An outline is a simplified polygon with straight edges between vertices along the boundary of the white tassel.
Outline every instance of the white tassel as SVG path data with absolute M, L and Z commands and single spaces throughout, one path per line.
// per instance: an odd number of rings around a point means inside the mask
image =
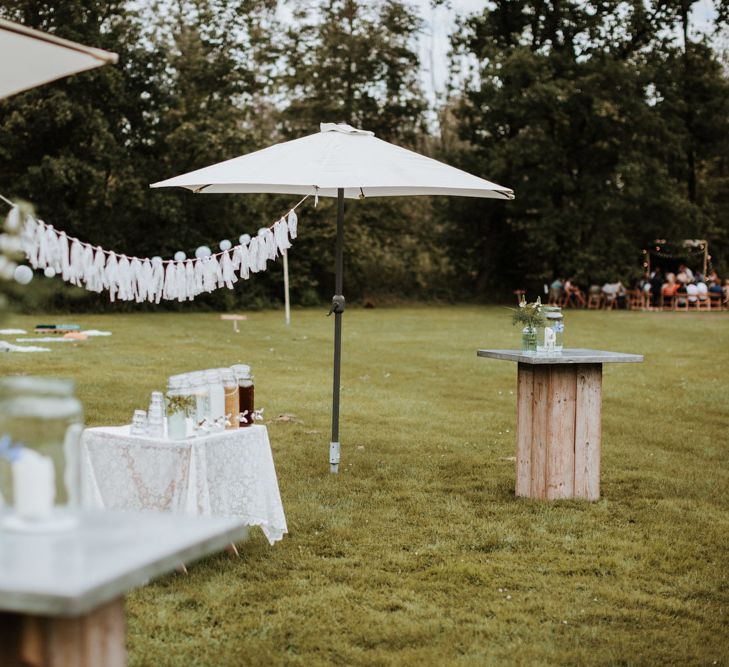
M 144 300 L 143 293 L 143 265 L 139 258 L 133 257 L 130 262 L 132 297 L 137 304 Z
M 152 286 L 153 276 L 153 269 L 152 262 L 146 257 L 141 263 L 141 268 L 139 272 L 138 287 L 139 301 L 153 301 L 153 290 Z
M 118 298 L 121 300 L 128 301 L 133 299 L 132 276 L 130 260 L 124 255 L 122 255 L 118 260 L 117 270 L 118 280 Z
M 83 269 L 83 265 L 84 247 L 77 239 L 73 239 L 71 246 L 69 261 L 70 265 L 69 276 L 69 282 L 74 285 L 79 286 L 81 285 L 81 280 L 84 274 Z
M 181 302 L 187 299 L 186 282 L 186 276 L 185 261 L 177 261 L 175 267 L 176 295 L 177 300 Z
M 118 262 L 116 254 L 112 252 L 108 257 L 103 272 L 103 279 L 102 284 L 109 292 L 110 300 L 114 303 L 119 286 L 118 283 Z
M 164 286 L 162 294 L 162 297 L 167 300 L 171 300 L 175 298 L 175 283 L 176 273 L 175 262 L 169 260 L 165 269 Z
M 188 259 L 185 263 L 185 290 L 188 300 L 193 300 L 197 294 L 194 268 L 194 264 L 192 260 Z
M 235 273 L 235 270 L 229 251 L 225 251 L 220 258 L 220 264 L 222 279 L 225 285 L 229 289 L 233 289 L 235 283 L 238 279 Z
M 233 264 L 235 269 L 239 271 L 240 278 L 248 279 L 250 274 L 249 269 L 249 251 L 247 245 L 240 245 L 235 248 L 233 256 Z
M 60 255 L 60 263 L 61 275 L 64 281 L 68 282 L 71 274 L 70 257 L 70 251 L 68 242 L 68 238 L 64 231 L 59 234 L 58 240 Z
M 249 263 L 249 270 L 253 273 L 258 272 L 259 258 L 258 260 L 259 250 L 259 237 L 253 237 L 250 241 L 248 245 Z
M 291 210 L 288 215 L 288 221 L 289 234 L 291 239 L 297 239 L 297 232 L 298 218 L 296 212 L 293 210 Z M 317 198 L 318 201 L 318 195 Z
M 203 260 L 195 260 L 194 263 L 195 292 L 195 295 L 199 295 L 204 291 L 205 281 L 205 266 Z
M 152 278 L 150 288 L 150 301 L 153 301 L 158 304 L 162 297 L 164 288 L 165 276 L 164 264 L 161 258 L 155 257 L 152 261 Z
M 85 244 L 83 248 L 81 263 L 83 279 L 86 289 L 96 292 L 101 292 L 106 286 L 105 274 L 106 258 L 104 251 L 99 247 L 94 254 L 92 246 Z
M 280 253 L 282 253 L 292 246 L 288 237 L 288 225 L 284 218 L 281 218 L 274 226 L 274 236 L 276 240 L 276 245 Z
M 41 226 L 32 216 L 28 216 L 23 231 L 23 237 L 24 251 L 29 261 L 30 265 L 34 268 L 38 268 L 39 235 L 41 232 Z M 14 207 L 8 216 L 9 221 L 14 212 L 20 215 L 18 208 Z

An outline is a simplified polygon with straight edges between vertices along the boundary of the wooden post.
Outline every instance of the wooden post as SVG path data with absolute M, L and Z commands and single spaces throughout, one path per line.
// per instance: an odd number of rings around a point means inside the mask
M 598 364 L 586 364 L 577 366 L 575 429 L 575 497 L 591 500 L 598 500 L 600 496 L 600 466 L 602 382 L 602 366 Z
M 546 493 L 546 499 L 574 498 L 574 456 L 576 376 L 572 366 L 552 366 L 550 392 L 548 403 Z
M 517 423 L 516 432 L 517 438 L 516 461 L 516 496 L 531 496 L 532 434 L 532 412 L 531 407 L 534 400 L 534 367 L 528 364 L 518 363 L 517 393 Z
M 4 667 L 126 667 L 126 628 L 124 598 L 118 598 L 84 615 L 76 617 L 56 617 L 36 616 L 4 612 L 0 614 L 0 664 Z
M 540 499 L 584 498 L 590 500 L 599 500 L 600 479 L 601 396 L 602 364 L 532 364 L 518 363 L 517 398 L 516 495 Z

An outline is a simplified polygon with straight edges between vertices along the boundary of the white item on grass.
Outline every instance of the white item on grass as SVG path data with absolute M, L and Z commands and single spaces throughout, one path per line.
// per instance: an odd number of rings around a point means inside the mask
M 89 330 L 85 330 L 80 332 L 88 336 L 111 336 L 113 332 L 107 331 L 103 331 L 93 329 Z
M 12 329 L 0 329 L 0 335 L 22 335 L 27 334 L 27 331 L 23 329 L 14 329 L 10 328 Z
M 16 338 L 16 342 L 72 342 L 77 339 L 64 338 L 61 336 L 57 336 L 55 337 L 47 337 L 25 338 Z
M 5 341 L 0 341 L 0 352 L 47 352 L 51 351 L 50 348 L 46 348 L 37 346 L 24 346 L 14 345 Z

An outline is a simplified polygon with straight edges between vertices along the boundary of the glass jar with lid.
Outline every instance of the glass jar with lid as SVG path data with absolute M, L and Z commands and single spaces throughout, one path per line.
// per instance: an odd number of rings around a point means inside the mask
M 239 400 L 239 389 L 237 380 L 233 371 L 231 368 L 222 368 L 220 370 L 225 396 L 225 429 L 232 429 L 238 428 Z
M 239 394 L 239 427 L 247 427 L 253 424 L 254 408 L 254 385 L 250 365 L 239 364 L 231 367 L 235 375 L 238 384 Z
M 554 306 L 542 306 L 542 312 L 545 319 L 544 324 L 539 330 L 537 344 L 537 354 L 548 356 L 561 354 L 563 347 L 564 320 L 561 308 Z
M 195 371 L 186 374 L 190 385 L 191 393 L 195 401 L 194 416 L 195 428 L 197 429 L 210 422 L 210 412 L 209 387 L 203 371 Z
M 187 437 L 187 418 L 194 416 L 195 406 L 195 398 L 187 374 L 171 376 L 168 380 L 167 399 L 167 437 L 174 440 L 180 440 Z
M 0 504 L 13 509 L 2 519 L 5 527 L 31 531 L 56 530 L 75 525 L 76 521 L 70 511 L 80 505 L 81 484 L 80 465 L 80 438 L 83 428 L 83 413 L 81 405 L 74 395 L 74 382 L 66 380 L 23 376 L 0 378 Z
M 205 379 L 208 385 L 209 398 L 210 420 L 211 425 L 223 426 L 225 417 L 225 394 L 220 371 L 217 369 L 209 369 L 204 372 Z

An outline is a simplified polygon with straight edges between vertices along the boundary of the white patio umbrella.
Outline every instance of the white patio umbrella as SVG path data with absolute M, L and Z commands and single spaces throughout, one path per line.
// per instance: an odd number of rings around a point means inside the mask
M 343 235 L 344 199 L 405 195 L 451 195 L 512 200 L 514 196 L 511 190 L 440 162 L 376 138 L 372 132 L 357 129 L 345 124 L 322 123 L 318 133 L 280 144 L 163 181 L 155 183 L 150 187 L 184 187 L 196 193 L 277 193 L 338 197 L 337 233 L 335 255 L 336 272 L 335 291 L 330 312 L 335 314 L 332 426 L 330 446 L 330 472 L 337 472 L 340 460 L 339 415 L 342 316 L 345 305 L 343 290 Z
M 116 63 L 118 59 L 117 54 L 85 46 L 44 33 L 4 19 L 0 19 L 0 99 L 68 75 L 95 68 L 108 63 Z

